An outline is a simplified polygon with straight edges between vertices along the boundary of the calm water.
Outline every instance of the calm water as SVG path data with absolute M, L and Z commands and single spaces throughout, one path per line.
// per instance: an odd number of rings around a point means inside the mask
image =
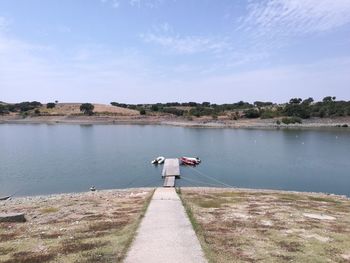
M 163 183 L 160 177 L 161 167 L 155 167 L 150 164 L 151 159 L 159 155 L 168 157 L 193 156 L 200 156 L 203 161 L 196 169 L 181 167 L 184 179 L 178 180 L 178 184 L 183 186 L 230 185 L 240 187 L 279 189 L 336 193 L 350 195 L 350 132 L 342 130 L 323 131 L 218 129 L 202 129 L 156 126 L 116 125 L 16 125 L 1 124 L 0 129 L 0 196 L 18 191 L 18 195 L 27 195 L 79 191 L 86 191 L 93 185 L 100 189 L 152 186 L 158 186 Z

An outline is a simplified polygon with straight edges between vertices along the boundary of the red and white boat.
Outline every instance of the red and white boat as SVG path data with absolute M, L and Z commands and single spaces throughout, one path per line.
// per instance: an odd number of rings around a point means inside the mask
M 189 165 L 193 166 L 197 165 L 202 161 L 197 157 L 198 158 L 190 157 L 182 157 L 178 159 L 182 162 L 180 163 L 184 165 Z

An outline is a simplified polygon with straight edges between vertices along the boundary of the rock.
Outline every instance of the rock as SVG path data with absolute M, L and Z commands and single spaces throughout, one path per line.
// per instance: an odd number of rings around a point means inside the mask
M 15 213 L 11 214 L 0 214 L 0 222 L 26 222 L 25 216 L 24 213 Z

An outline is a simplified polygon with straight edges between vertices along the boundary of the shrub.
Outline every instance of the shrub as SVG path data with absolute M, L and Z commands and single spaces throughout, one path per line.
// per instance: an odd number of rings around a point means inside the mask
M 276 112 L 269 110 L 265 110 L 267 111 L 263 111 L 261 114 L 261 119 L 267 119 L 276 117 Z
M 254 104 L 256 107 L 264 107 L 271 106 L 274 104 L 271 102 L 267 102 L 255 101 Z
M 139 111 L 140 115 L 146 115 L 146 110 L 144 109 L 140 109 Z
M 8 109 L 7 105 L 0 104 L 0 115 L 7 114 L 9 113 L 9 109 Z
M 209 116 L 214 114 L 217 112 L 214 109 L 200 106 L 199 106 L 192 108 L 189 112 L 189 114 L 197 117 L 205 116 Z
M 246 118 L 256 118 L 260 117 L 260 112 L 258 110 L 252 109 L 250 109 L 245 111 L 244 110 L 244 114 Z
M 154 103 L 151 107 L 151 111 L 158 112 L 159 110 L 159 106 L 155 104 Z
M 276 122 L 277 125 L 280 125 L 281 123 L 280 119 L 279 121 L 278 119 Z
M 81 113 L 82 112 L 86 115 L 93 115 L 94 105 L 90 103 L 83 103 L 85 104 L 81 104 L 80 109 Z
M 47 103 L 46 107 L 49 109 L 55 108 L 56 104 L 54 103 Z
M 282 123 L 289 125 L 290 124 L 294 124 L 298 123 L 300 124 L 302 123 L 302 119 L 298 117 L 284 117 L 286 118 L 282 118 Z
M 183 116 L 184 114 L 184 110 L 179 109 L 175 108 L 165 108 L 162 110 L 165 114 L 166 113 L 172 114 L 178 116 Z
M 26 112 L 42 106 L 42 104 L 41 103 L 36 101 L 31 101 L 33 102 L 23 102 L 16 104 L 15 103 L 15 108 L 20 110 L 22 112 Z

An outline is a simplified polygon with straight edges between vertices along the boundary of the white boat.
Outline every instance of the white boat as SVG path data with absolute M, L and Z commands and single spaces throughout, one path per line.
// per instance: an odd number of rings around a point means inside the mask
M 150 163 L 154 164 L 160 164 L 164 163 L 165 159 L 165 157 L 161 156 L 158 157 Z

